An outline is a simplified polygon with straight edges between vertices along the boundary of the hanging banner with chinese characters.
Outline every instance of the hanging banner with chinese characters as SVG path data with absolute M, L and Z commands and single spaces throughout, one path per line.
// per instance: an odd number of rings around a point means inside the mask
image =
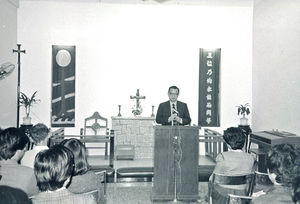
M 52 92 L 51 115 L 51 127 L 74 127 L 75 123 L 75 46 L 62 46 L 52 45 Z
M 219 82 L 220 62 L 221 48 L 215 49 L 208 49 L 200 48 L 200 52 L 199 75 L 199 100 L 198 109 L 198 125 L 203 127 L 207 126 L 208 127 L 220 127 L 219 106 Z

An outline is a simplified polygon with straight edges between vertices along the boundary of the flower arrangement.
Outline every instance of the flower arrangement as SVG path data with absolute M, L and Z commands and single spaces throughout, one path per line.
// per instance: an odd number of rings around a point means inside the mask
M 238 115 L 242 115 L 244 119 L 245 117 L 245 115 L 249 115 L 250 113 L 249 105 L 250 107 L 249 103 L 244 104 L 246 105 L 242 105 L 242 104 L 236 107 L 238 107 Z
M 135 115 L 133 116 L 137 116 L 141 115 L 141 114 L 143 110 L 139 102 L 138 102 L 136 106 L 135 104 L 132 108 L 132 113 Z
M 26 118 L 27 117 L 29 117 L 30 113 L 30 109 L 32 105 L 37 103 L 41 100 L 37 99 L 36 100 L 36 95 L 37 91 L 35 91 L 30 97 L 25 94 L 26 93 L 21 92 L 21 97 L 20 95 L 19 101 L 20 105 L 25 107 Z
M 238 116 L 241 115 L 244 117 L 240 118 L 240 125 L 248 125 L 248 118 L 245 117 L 245 116 L 250 114 L 250 110 L 249 105 L 250 107 L 249 103 L 244 104 L 246 105 L 242 105 L 242 104 L 238 106 L 236 107 L 238 107 L 238 111 L 237 114 Z

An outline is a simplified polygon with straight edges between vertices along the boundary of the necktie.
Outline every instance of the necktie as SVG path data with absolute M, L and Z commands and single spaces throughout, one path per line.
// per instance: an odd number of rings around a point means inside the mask
M 175 114 L 176 112 L 176 108 L 174 102 L 172 105 L 172 113 Z

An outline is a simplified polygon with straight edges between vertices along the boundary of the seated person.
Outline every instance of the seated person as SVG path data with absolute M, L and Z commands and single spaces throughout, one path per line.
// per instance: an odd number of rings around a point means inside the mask
M 0 186 L 0 204 L 30 204 L 32 203 L 28 196 L 24 191 L 20 189 L 7 186 L 3 185 L 4 186 Z
M 254 167 L 255 159 L 253 155 L 247 153 L 242 151 L 245 143 L 245 136 L 241 129 L 236 127 L 231 127 L 224 131 L 223 138 L 229 146 L 229 151 L 220 153 L 216 158 L 216 165 L 213 173 L 221 174 L 229 176 L 236 176 L 240 175 L 249 174 L 255 170 Z M 209 185 L 209 190 L 213 189 L 212 193 L 213 203 L 226 203 L 227 195 L 228 193 L 240 195 L 245 195 L 246 185 L 216 185 L 212 184 L 212 175 L 209 180 L 208 187 Z
M 21 161 L 21 164 L 25 166 L 27 166 L 33 168 L 34 164 L 34 161 L 36 154 L 42 150 L 48 149 L 48 148 L 47 144 L 50 136 L 49 132 L 50 134 L 49 128 L 45 125 L 41 123 L 38 123 L 31 128 L 30 133 L 31 138 L 34 145 L 33 149 L 26 151 Z
M 72 192 L 73 193 L 83 193 L 88 192 L 94 190 L 99 190 L 98 203 L 105 203 L 104 190 L 103 185 L 100 181 L 98 176 L 93 171 L 89 170 L 89 166 L 87 160 L 87 151 L 85 146 L 77 139 L 72 138 L 72 139 L 63 140 L 61 144 L 68 148 L 70 150 L 71 150 L 74 156 L 74 160 L 75 166 L 73 173 L 72 181 L 68 188 L 68 190 Z
M 18 163 L 22 158 L 29 142 L 28 137 L 17 128 L 12 127 L 4 130 L 0 132 L 0 174 L 2 177 L 0 181 L 0 185 L 5 185 L 21 189 L 26 192 L 29 196 L 34 195 L 38 193 L 37 183 L 34 174 L 33 169 L 22 165 Z
M 292 186 L 293 191 L 292 194 L 292 198 L 294 203 L 296 204 L 300 204 L 300 175 L 298 175 L 294 180 Z
M 34 165 L 34 172 L 37 180 L 37 184 L 41 192 L 37 195 L 32 197 L 31 198 L 34 204 L 72 204 L 79 203 L 92 204 L 96 203 L 96 202 L 92 195 L 76 194 L 71 193 L 66 187 L 71 180 L 72 175 L 74 166 L 74 160 L 73 155 L 71 151 L 65 147 L 61 145 L 55 145 L 47 150 L 43 150 L 36 155 Z
M 258 197 L 253 198 L 252 203 L 258 204 L 273 203 L 292 203 L 292 193 L 291 186 L 293 178 L 296 178 L 294 173 L 296 169 L 295 169 L 297 157 L 299 157 L 300 155 L 298 154 L 294 145 L 286 144 L 280 144 L 272 147 L 271 148 L 268 154 L 267 161 L 268 175 L 273 184 L 273 186 L 265 192 L 265 194 Z

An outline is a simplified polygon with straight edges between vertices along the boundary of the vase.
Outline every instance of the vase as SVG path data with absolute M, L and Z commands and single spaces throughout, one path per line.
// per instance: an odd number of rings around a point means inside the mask
M 244 126 L 248 125 L 248 118 L 240 118 L 240 125 Z
M 29 117 L 23 117 L 23 125 L 31 125 L 31 117 L 27 116 Z

